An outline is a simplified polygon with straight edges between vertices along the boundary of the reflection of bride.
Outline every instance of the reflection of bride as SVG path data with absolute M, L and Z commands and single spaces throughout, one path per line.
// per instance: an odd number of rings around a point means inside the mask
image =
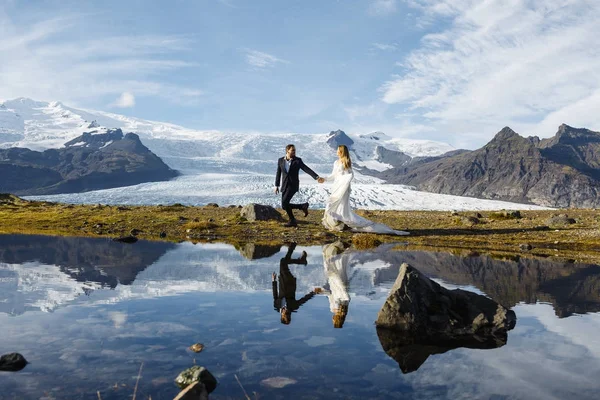
M 332 320 L 334 328 L 342 328 L 347 315 L 350 298 L 348 291 L 348 262 L 351 255 L 347 253 L 343 253 L 344 247 L 341 241 L 323 246 L 323 256 L 325 273 L 327 277 L 328 281 L 329 290 L 323 289 L 316 289 L 315 292 L 327 295 L 330 305 L 330 310 L 333 314 Z
M 350 206 L 351 181 L 354 177 L 348 148 L 344 145 L 339 145 L 337 152 L 339 159 L 335 161 L 331 175 L 323 179 L 333 183 L 330 196 L 327 202 L 325 213 L 322 221 L 324 226 L 330 230 L 341 231 L 347 227 L 356 232 L 361 232 L 376 233 L 398 235 L 408 235 L 408 232 L 395 230 L 383 224 L 376 223 L 360 216 L 353 212 Z

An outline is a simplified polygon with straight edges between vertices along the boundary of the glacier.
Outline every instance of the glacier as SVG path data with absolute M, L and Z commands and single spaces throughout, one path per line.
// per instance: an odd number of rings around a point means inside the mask
M 283 155 L 287 144 L 292 143 L 296 145 L 298 156 L 320 175 L 328 175 L 336 158 L 335 150 L 327 144 L 328 134 L 300 133 L 271 133 L 204 131 L 190 129 L 173 124 L 146 120 L 105 112 L 72 108 L 57 102 L 44 102 L 21 98 L 0 103 L 0 148 L 24 147 L 40 151 L 51 148 L 59 148 L 84 132 L 103 133 L 111 127 L 138 134 L 144 144 L 170 167 L 183 173 L 179 178 L 166 182 L 146 183 L 132 186 L 74 194 L 34 196 L 29 199 L 70 203 L 143 205 L 168 204 L 203 205 L 211 202 L 226 206 L 256 203 L 279 206 L 280 198 L 273 193 L 276 160 Z M 544 209 L 538 206 L 421 192 L 410 186 L 385 184 L 382 180 L 357 172 L 352 189 L 352 206 L 363 209 L 408 210 L 457 210 Z M 354 141 L 353 156 L 355 164 L 382 172 L 390 167 L 379 159 L 375 149 L 380 146 L 415 157 L 422 156 L 436 156 L 455 149 L 448 144 L 427 140 L 393 138 L 380 131 L 366 134 L 347 134 Z M 328 195 L 328 186 L 319 184 L 301 172 L 301 189 L 294 199 L 298 202 L 308 201 L 312 208 L 324 208 Z

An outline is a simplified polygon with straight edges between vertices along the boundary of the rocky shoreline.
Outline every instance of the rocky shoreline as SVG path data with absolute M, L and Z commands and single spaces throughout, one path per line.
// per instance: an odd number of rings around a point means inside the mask
M 533 256 L 556 257 L 575 262 L 600 262 L 600 211 L 589 209 L 553 210 L 512 212 L 506 211 L 488 212 L 384 211 L 359 210 L 359 214 L 378 222 L 383 222 L 396 229 L 410 231 L 410 236 L 403 237 L 326 231 L 321 224 L 323 210 L 311 210 L 307 218 L 299 217 L 299 228 L 285 228 L 279 218 L 252 221 L 240 206 L 219 207 L 216 203 L 200 207 L 186 206 L 180 204 L 149 206 L 77 205 L 24 200 L 12 195 L 2 194 L 0 198 L 0 235 L 13 233 L 118 238 L 133 242 L 136 238 L 150 240 L 206 242 L 223 242 L 242 247 L 252 244 L 268 245 L 295 242 L 301 245 L 319 245 L 341 240 L 360 248 L 371 248 L 383 243 L 400 242 L 408 248 L 449 249 L 456 251 L 478 251 L 492 253 L 516 253 Z M 282 216 L 283 210 L 277 210 Z

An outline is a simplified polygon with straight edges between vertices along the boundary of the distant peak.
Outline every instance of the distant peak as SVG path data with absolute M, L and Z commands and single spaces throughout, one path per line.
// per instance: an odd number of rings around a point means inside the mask
M 555 140 L 559 142 L 569 141 L 574 139 L 595 136 L 599 134 L 598 132 L 595 132 L 585 128 L 575 128 L 563 123 L 559 127 L 557 132 L 555 136 Z
M 24 97 L 19 97 L 12 100 L 8 100 L 4 102 L 5 105 L 10 108 L 17 107 L 17 108 L 25 106 L 26 107 L 33 108 L 42 107 L 46 107 L 49 103 L 45 102 L 36 101 L 32 99 Z
M 343 131 L 339 129 L 335 131 L 330 131 L 329 135 L 330 137 L 333 136 L 345 135 L 347 134 Z
M 364 139 L 379 140 L 383 140 L 390 139 L 390 137 L 383 132 L 379 131 L 376 131 L 371 133 L 360 135 L 360 137 Z
M 335 131 L 331 131 L 328 136 L 327 142 L 329 146 L 335 149 L 340 145 L 345 145 L 349 147 L 355 142 L 343 131 L 341 130 L 337 130 Z
M 498 141 L 499 140 L 507 140 L 517 137 L 515 138 L 520 138 L 521 136 L 509 127 L 507 126 L 500 131 L 495 135 L 494 140 Z
M 87 128 L 91 129 L 93 128 L 97 128 L 101 126 L 96 122 L 98 121 L 94 120 L 87 126 Z

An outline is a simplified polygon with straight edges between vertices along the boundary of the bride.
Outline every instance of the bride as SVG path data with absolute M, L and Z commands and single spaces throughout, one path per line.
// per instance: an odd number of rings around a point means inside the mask
M 360 232 L 375 233 L 397 235 L 409 235 L 409 232 L 395 230 L 383 224 L 374 222 L 360 216 L 353 212 L 350 206 L 349 202 L 351 190 L 351 183 L 354 177 L 351 160 L 348 149 L 345 145 L 340 145 L 337 150 L 337 154 L 339 158 L 334 164 L 332 174 L 320 180 L 320 184 L 325 181 L 333 183 L 330 196 L 326 205 L 325 213 L 322 221 L 324 226 L 330 230 L 341 231 L 348 228 L 355 232 Z

